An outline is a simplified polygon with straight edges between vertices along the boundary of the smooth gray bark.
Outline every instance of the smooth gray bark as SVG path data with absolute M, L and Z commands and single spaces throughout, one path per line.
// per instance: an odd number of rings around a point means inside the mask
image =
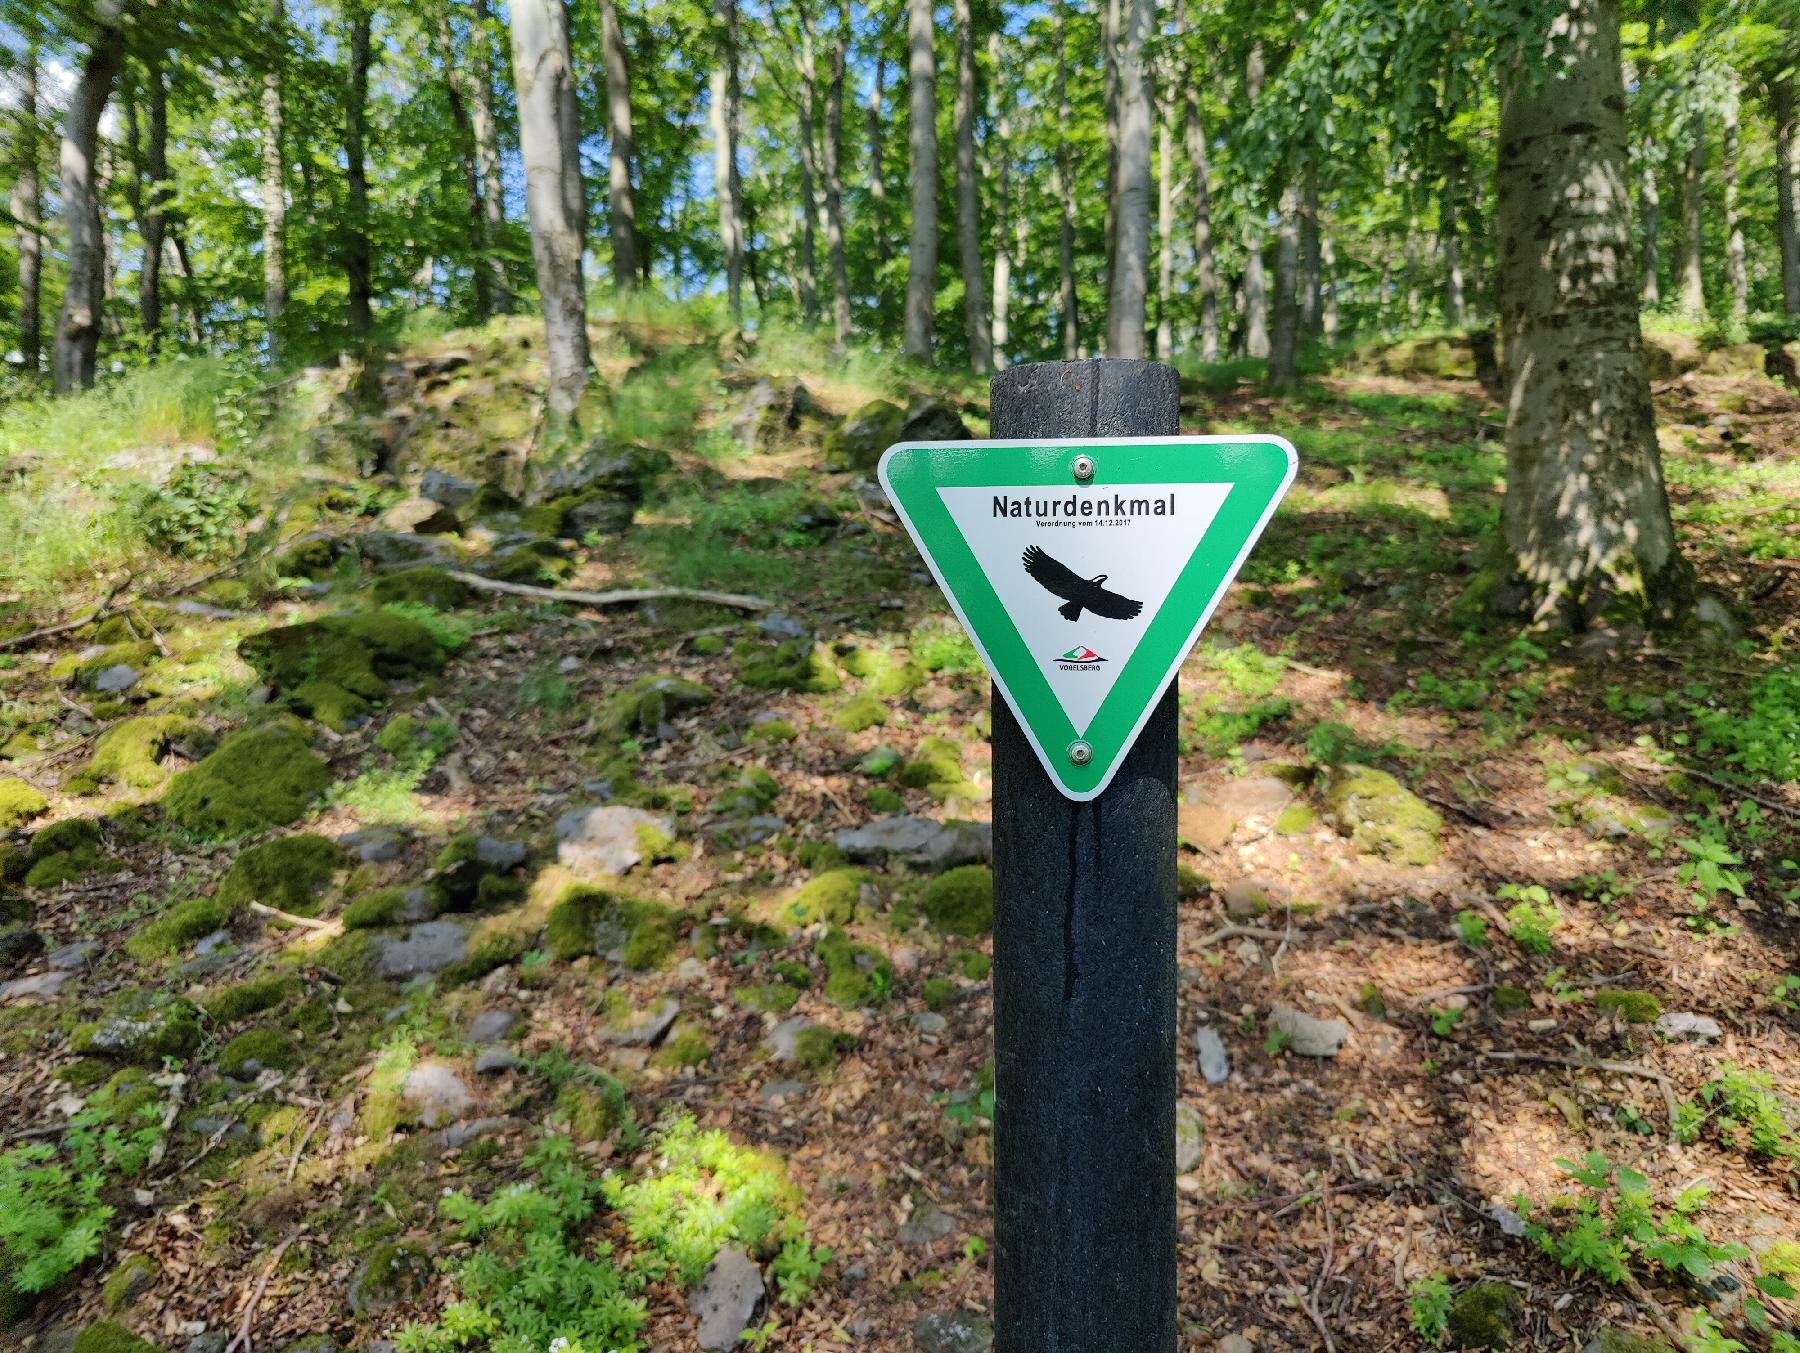
M 40 371 L 42 342 L 41 287 L 43 241 L 42 232 L 42 191 L 41 182 L 42 132 L 39 120 L 39 53 L 35 41 L 27 41 L 20 69 L 20 103 L 16 114 L 15 175 L 9 194 L 9 208 L 16 222 L 19 300 L 18 317 L 18 345 L 25 373 L 35 376 Z
M 1154 357 L 1165 362 L 1171 359 L 1173 346 L 1172 304 L 1173 300 L 1174 150 L 1172 98 L 1166 91 L 1159 97 L 1157 180 L 1158 202 L 1157 225 L 1158 275 L 1158 305 Z
M 510 314 L 514 307 L 512 284 L 500 249 L 505 232 L 505 208 L 497 126 L 494 111 L 494 58 L 491 19 L 486 0 L 473 0 L 470 40 L 469 111 L 480 189 L 485 254 L 480 264 L 488 270 L 490 300 L 496 313 Z
M 545 322 L 548 404 L 553 430 L 560 433 L 572 423 L 590 375 L 590 365 L 582 268 L 584 216 L 576 212 L 565 182 L 569 160 L 563 141 L 576 130 L 566 123 L 565 91 L 574 85 L 564 0 L 510 0 L 512 55 L 519 110 L 522 156 L 534 262 Z
M 285 121 L 284 75 L 289 54 L 285 0 L 268 0 L 267 16 L 272 46 L 269 68 L 264 77 L 261 101 L 263 122 L 261 151 L 262 257 L 264 316 L 269 363 L 276 366 L 282 358 L 282 318 L 287 302 L 286 240 Z
M 1299 230 L 1299 318 L 1301 335 L 1306 341 L 1319 338 L 1321 322 L 1322 288 L 1321 232 L 1320 225 L 1321 200 L 1317 176 L 1310 163 L 1304 175 Z
M 1776 82 L 1772 91 L 1772 109 L 1776 125 L 1776 164 L 1777 232 L 1779 241 L 1784 307 L 1788 315 L 1800 315 L 1800 99 L 1796 98 L 1794 77 L 1790 76 Z
M 1114 216 L 1117 238 L 1108 316 L 1108 354 L 1120 358 L 1143 358 L 1145 350 L 1146 300 L 1148 282 L 1150 157 L 1152 115 L 1145 48 L 1154 18 L 1154 0 L 1124 0 L 1118 47 L 1119 92 L 1117 192 Z
M 800 27 L 800 53 L 796 104 L 797 120 L 796 133 L 799 167 L 799 224 L 797 278 L 799 305 L 804 323 L 810 326 L 817 322 L 818 314 L 815 232 L 818 215 L 815 150 L 816 126 L 815 108 L 816 76 L 814 56 L 815 38 L 813 20 L 806 0 L 796 3 Z
M 1653 146 L 1647 144 L 1640 179 L 1638 214 L 1642 224 L 1640 263 L 1641 282 L 1640 294 L 1643 305 L 1654 307 L 1660 303 L 1659 267 L 1660 263 L 1659 229 L 1660 221 L 1660 198 Z
M 372 253 L 369 232 L 369 200 L 366 160 L 366 115 L 369 71 L 371 64 L 371 8 L 366 0 L 348 0 L 345 17 L 348 25 L 348 64 L 345 106 L 345 148 L 348 217 L 345 223 L 344 258 L 348 287 L 348 321 L 351 334 L 361 338 L 372 330 Z
M 1735 320 L 1744 321 L 1748 314 L 1748 285 L 1745 242 L 1739 204 L 1739 117 L 1737 80 L 1733 74 L 1726 106 L 1723 111 L 1721 175 L 1723 182 L 1723 220 L 1726 236 L 1725 269 L 1730 312 Z
M 60 153 L 62 207 L 67 233 L 65 256 L 68 272 L 58 319 L 53 352 L 53 380 L 60 393 L 94 384 L 107 281 L 106 249 L 98 187 L 98 147 L 100 122 L 124 57 L 125 0 L 96 0 L 92 13 L 91 36 L 72 89 L 65 118 Z
M 473 125 L 469 112 L 465 76 L 460 68 L 447 5 L 437 10 L 436 26 L 447 106 L 461 164 L 465 202 L 468 218 L 467 227 L 476 316 L 483 321 L 495 312 L 491 276 L 485 264 L 487 245 L 480 176 Z
M 937 210 L 938 172 L 937 158 L 933 0 L 907 0 L 909 61 L 909 157 L 912 179 L 911 205 L 912 213 L 902 351 L 908 356 L 923 361 L 931 360 L 938 227 Z
M 965 331 L 973 370 L 978 374 L 991 374 L 993 369 L 992 338 L 986 293 L 987 285 L 981 251 L 981 229 L 975 155 L 976 94 L 973 21 L 970 0 L 953 0 L 953 19 L 955 31 L 955 80 L 953 102 L 954 163 L 957 210 L 957 234 L 963 283 Z
M 1542 53 L 1550 76 L 1539 80 L 1516 66 L 1504 74 L 1498 163 L 1499 323 L 1507 386 L 1507 478 L 1502 520 L 1501 565 L 1489 601 L 1498 613 L 1525 623 L 1579 629 L 1598 623 L 1666 622 L 1685 608 L 1692 579 L 1676 547 L 1663 480 L 1638 316 L 1638 287 L 1633 265 L 1618 0 L 1561 0 Z
M 888 231 L 887 193 L 885 169 L 884 104 L 887 64 L 882 35 L 876 32 L 871 63 L 871 88 L 865 107 L 865 129 L 869 158 L 870 223 L 878 274 L 882 272 L 892 256 L 892 246 Z M 882 287 L 884 297 L 888 288 Z
M 174 189 L 170 181 L 167 154 L 168 132 L 167 86 L 162 53 L 148 53 L 144 62 L 144 92 L 147 122 L 143 164 L 143 179 L 138 224 L 143 253 L 139 272 L 139 320 L 152 352 L 158 349 L 164 331 L 162 273 L 168 218 L 168 201 Z
M 1335 247 L 1332 235 L 1327 231 L 1321 230 L 1322 313 L 1321 336 L 1327 347 L 1335 346 L 1338 340 L 1339 328 L 1339 311 L 1338 290 L 1335 275 Z
M 1009 333 L 1012 250 L 1009 246 L 1008 233 L 1014 223 L 1011 199 L 1010 153 L 1011 125 L 1009 110 L 1010 87 L 1004 76 L 1005 67 L 1001 34 L 995 31 L 989 33 L 987 43 L 990 69 L 993 73 L 995 117 L 988 173 L 994 184 L 995 216 L 992 304 L 992 357 L 995 370 L 1005 369 Z M 1019 229 L 1021 252 L 1026 231 Z M 1025 224 L 1021 215 L 1018 223 L 1021 227 Z
M 1465 319 L 1464 279 L 1461 258 L 1461 219 L 1463 180 L 1463 167 L 1460 157 L 1453 152 L 1447 162 L 1441 191 L 1439 231 L 1444 272 L 1443 317 L 1445 325 L 1460 329 Z
M 826 95 L 823 139 L 821 148 L 828 261 L 831 273 L 834 349 L 842 353 L 851 333 L 851 311 L 845 231 L 841 155 L 845 85 L 851 29 L 850 0 L 838 0 Z
M 1198 94 L 1198 71 L 1189 68 L 1185 81 L 1185 137 L 1193 199 L 1193 225 L 1195 268 L 1194 288 L 1199 302 L 1200 358 L 1206 362 L 1216 362 L 1220 359 L 1219 285 L 1212 240 L 1212 226 L 1206 136 L 1200 117 Z
M 1251 212 L 1246 217 L 1243 228 L 1245 259 L 1242 282 L 1245 354 L 1253 358 L 1266 358 L 1270 351 L 1266 288 L 1262 254 L 1263 240 L 1261 227 Z M 1253 109 L 1260 100 L 1266 72 L 1265 59 L 1261 43 L 1252 46 L 1246 62 L 1246 91 L 1249 104 Z
M 1269 385 L 1278 389 L 1292 385 L 1297 378 L 1296 359 L 1300 324 L 1299 273 L 1301 192 L 1297 181 L 1291 180 L 1283 191 L 1279 204 L 1273 317 L 1267 373 Z
M 738 207 L 742 194 L 737 151 L 741 93 L 738 60 L 738 16 L 736 0 L 714 0 L 717 52 L 710 80 L 709 117 L 714 147 L 714 180 L 722 255 L 725 263 L 728 306 L 734 324 L 743 322 L 742 291 L 744 263 L 744 237 Z
M 623 290 L 636 286 L 643 265 L 638 231 L 632 176 L 634 147 L 628 63 L 615 0 L 599 0 L 609 155 L 608 202 L 615 286 Z
M 1678 265 L 1679 297 L 1682 310 L 1690 316 L 1704 315 L 1706 308 L 1702 254 L 1703 175 L 1705 160 L 1705 124 L 1703 116 L 1697 109 L 1692 116 L 1690 127 L 1691 145 L 1684 162 L 1683 187 L 1681 207 L 1682 227 Z
M 1053 164 L 1056 190 L 1059 203 L 1059 268 L 1058 309 L 1064 360 L 1076 360 L 1079 355 L 1078 299 L 1075 274 L 1075 207 L 1070 144 L 1067 137 L 1058 137 Z M 1071 109 L 1067 89 L 1066 17 L 1067 0 L 1054 0 L 1055 100 L 1059 128 L 1070 126 Z

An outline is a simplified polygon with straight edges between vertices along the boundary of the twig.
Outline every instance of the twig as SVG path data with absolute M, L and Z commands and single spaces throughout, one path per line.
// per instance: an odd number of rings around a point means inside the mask
M 1287 932 L 1229 923 L 1195 941 L 1196 947 L 1205 947 L 1218 942 L 1235 938 L 1246 938 L 1283 941 L 1287 939 Z
M 692 600 L 746 611 L 766 611 L 772 609 L 776 603 L 751 595 L 682 588 L 630 589 L 602 592 L 556 589 L 506 582 L 452 569 L 450 576 L 476 589 L 561 603 L 594 606 L 632 605 L 659 600 Z
M 310 1116 L 305 1132 L 295 1149 L 288 1165 L 285 1178 L 286 1182 L 291 1183 L 294 1179 L 305 1150 L 324 1113 L 322 1106 Z
M 1676 1347 L 1684 1346 L 1686 1341 L 1681 1332 L 1668 1317 L 1660 1302 L 1644 1289 L 1639 1281 L 1628 1270 L 1624 1273 L 1623 1284 L 1632 1296 L 1646 1311 L 1662 1333 Z
M 341 923 L 334 920 L 323 920 L 298 916 L 268 906 L 257 901 L 251 901 L 248 905 L 252 911 L 274 918 L 295 926 L 320 931 L 337 932 L 341 930 Z
M 253 1292 L 244 1313 L 238 1333 L 226 1347 L 223 1353 L 251 1353 L 252 1345 L 250 1335 L 256 1312 L 275 1270 L 295 1237 L 289 1236 L 281 1242 Z
M 1641 762 L 1613 757 L 1614 762 L 1643 774 L 1669 771 L 1703 781 L 1741 796 L 1770 809 L 1791 816 L 1800 816 L 1800 807 L 1761 796 L 1741 784 L 1686 765 L 1659 767 L 1646 766 Z
M 1672 1137 L 1676 1129 L 1677 1105 L 1670 1079 L 1662 1072 L 1633 1063 L 1620 1062 L 1575 1056 L 1497 1051 L 1487 1051 L 1482 1054 L 1486 1060 L 1552 1065 L 1647 1079 L 1657 1084 L 1665 1101 Z
M 31 647 L 39 640 L 52 637 L 78 629 L 102 619 L 112 611 L 115 598 L 131 583 L 133 575 L 127 574 L 125 578 L 114 586 L 96 608 L 86 616 L 39 629 L 0 641 L 0 651 Z

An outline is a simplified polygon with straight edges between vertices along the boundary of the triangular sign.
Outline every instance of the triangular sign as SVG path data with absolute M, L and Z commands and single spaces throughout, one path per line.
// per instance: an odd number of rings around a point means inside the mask
M 1292 445 L 1279 437 L 1261 435 L 896 444 L 883 455 L 879 480 L 1052 779 L 1065 796 L 1085 802 L 1103 792 L 1288 488 L 1298 465 Z

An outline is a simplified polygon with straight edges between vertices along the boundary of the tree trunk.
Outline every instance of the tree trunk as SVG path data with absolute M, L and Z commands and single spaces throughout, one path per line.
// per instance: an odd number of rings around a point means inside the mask
M 187 333 L 190 344 L 197 349 L 204 347 L 205 333 L 201 318 L 201 296 L 199 286 L 178 221 L 171 221 L 169 229 L 169 242 L 182 280 L 187 306 Z
M 1009 87 L 1003 73 L 1005 69 L 1001 34 L 993 30 L 987 40 L 990 68 L 993 73 L 994 130 L 988 173 L 994 184 L 995 218 L 992 305 L 992 357 L 995 370 L 1003 369 L 1007 362 L 1006 351 L 1009 340 L 1011 251 L 1007 234 L 1013 223 L 1009 158 L 1011 133 Z
M 736 0 L 714 0 L 718 48 L 710 84 L 710 117 L 714 148 L 714 181 L 722 252 L 724 257 L 729 310 L 734 324 L 743 323 L 742 291 L 744 259 L 744 236 L 737 209 L 742 193 L 737 158 L 737 145 L 741 96 L 738 65 L 738 16 Z
M 1203 362 L 1216 362 L 1220 359 L 1219 286 L 1213 250 L 1206 136 L 1200 119 L 1198 95 L 1198 72 L 1190 68 L 1185 79 L 1185 134 L 1194 203 L 1195 288 L 1199 301 L 1200 357 Z
M 958 241 L 964 288 L 965 330 L 973 371 L 984 376 L 993 372 L 993 342 L 986 295 L 987 285 L 981 253 L 981 229 L 975 151 L 976 90 L 973 21 L 970 0 L 953 0 L 956 63 L 953 116 Z
M 815 146 L 816 131 L 815 104 L 814 29 L 811 12 L 804 0 L 796 4 L 799 16 L 801 45 L 797 92 L 797 138 L 799 169 L 799 240 L 797 278 L 799 305 L 805 325 L 811 327 L 818 318 L 815 230 L 817 217 Z
M 1463 168 L 1460 156 L 1453 151 L 1447 161 L 1440 200 L 1440 238 L 1444 268 L 1444 323 L 1450 328 L 1460 328 L 1464 323 L 1464 282 L 1461 259 L 1461 225 L 1460 218 Z
M 1172 303 L 1173 297 L 1174 156 L 1172 93 L 1165 89 L 1159 98 L 1158 141 L 1158 203 L 1157 226 L 1158 268 L 1158 306 L 1154 356 L 1165 363 L 1172 357 L 1173 339 Z
M 1726 237 L 1725 269 L 1731 316 L 1740 323 L 1748 318 L 1748 286 L 1745 243 L 1739 206 L 1738 161 L 1739 155 L 1739 117 L 1737 81 L 1734 74 L 1723 114 L 1721 175 L 1723 180 L 1723 221 Z
M 909 154 L 912 182 L 911 202 L 912 214 L 905 311 L 903 351 L 908 356 L 925 362 L 931 359 L 938 226 L 937 213 L 938 172 L 937 161 L 933 0 L 907 0 L 909 55 Z
M 345 265 L 348 284 L 348 317 L 350 332 L 360 339 L 372 330 L 372 253 L 369 235 L 369 202 L 366 166 L 366 106 L 371 54 L 371 10 L 366 0 L 347 0 L 349 31 L 349 63 L 345 107 L 345 142 L 348 218 L 346 224 Z
M 9 196 L 9 206 L 17 225 L 19 307 L 18 344 L 24 372 L 35 377 L 41 368 L 41 352 L 42 194 L 40 172 L 42 153 L 39 114 L 39 54 L 35 39 L 27 42 L 20 70 L 20 105 L 17 112 L 16 173 Z
M 615 0 L 599 0 L 609 152 L 608 203 L 615 286 L 622 291 L 636 287 L 640 274 L 640 252 L 632 177 L 634 147 L 627 58 Z
M 1310 342 L 1319 338 L 1321 327 L 1322 283 L 1321 231 L 1320 226 L 1321 200 L 1316 172 L 1309 163 L 1304 176 L 1299 231 L 1299 320 L 1302 339 Z
M 67 276 L 54 344 L 53 374 L 56 391 L 63 392 L 94 384 L 98 346 L 103 322 L 106 281 L 105 245 L 98 184 L 98 140 L 101 119 L 124 56 L 123 0 L 96 0 L 93 11 L 93 34 L 69 97 L 61 148 L 62 208 L 67 228 Z
M 1777 81 L 1771 94 L 1776 125 L 1776 165 L 1777 229 L 1779 241 L 1784 307 L 1787 315 L 1800 315 L 1800 99 L 1796 98 L 1794 77 L 1790 76 Z
M 1103 203 L 1103 246 L 1105 253 L 1104 286 L 1109 306 L 1114 285 L 1118 226 L 1117 213 L 1120 134 L 1119 123 L 1119 77 L 1118 48 L 1123 0 L 1098 0 L 1102 23 L 1103 125 L 1106 158 Z M 1109 338 L 1111 320 L 1107 321 Z
M 171 192 L 167 156 L 168 119 L 166 75 L 162 64 L 163 54 L 152 52 L 145 57 L 144 66 L 147 131 L 138 222 L 142 253 L 139 275 L 140 323 L 152 353 L 159 349 L 163 332 L 163 302 L 161 281 L 168 199 Z
M 1060 205 L 1059 270 L 1058 306 L 1064 360 L 1074 361 L 1079 357 L 1078 302 L 1075 273 L 1075 204 L 1069 138 L 1062 136 L 1057 138 L 1054 162 L 1055 187 Z M 1058 127 L 1070 126 L 1071 109 L 1067 91 L 1067 62 L 1065 29 L 1067 0 L 1054 0 L 1055 87 Z
M 1642 304 L 1653 307 L 1660 303 L 1659 270 L 1659 240 L 1660 206 L 1659 188 L 1651 139 L 1647 138 L 1644 150 L 1645 157 L 1640 176 L 1638 215 L 1642 223 L 1640 263 L 1641 282 L 1640 293 Z
M 582 265 L 584 215 L 573 210 L 573 198 L 565 182 L 569 160 L 563 140 L 575 130 L 567 123 L 565 91 L 574 84 L 564 0 L 510 0 L 512 58 L 518 102 L 525 190 L 534 262 L 545 322 L 549 413 L 553 432 L 559 436 L 571 428 L 590 373 Z
M 262 218 L 262 260 L 265 329 L 270 366 L 278 365 L 282 356 L 282 317 L 287 301 L 287 277 L 285 263 L 287 202 L 285 185 L 284 124 L 285 103 L 283 85 L 288 49 L 285 0 L 268 0 L 267 17 L 271 35 L 270 65 L 263 82 L 262 103 L 263 118 L 261 168 Z
M 489 276 L 488 290 L 495 313 L 510 314 L 514 307 L 512 286 L 501 249 L 505 231 L 505 209 L 498 134 L 494 109 L 494 64 L 491 23 L 487 0 L 474 0 L 470 36 L 469 112 L 480 188 L 483 225 L 483 256 L 478 265 L 486 268 Z
M 1705 127 L 1703 115 L 1696 109 L 1691 118 L 1692 143 L 1684 165 L 1682 208 L 1682 235 L 1679 265 L 1679 294 L 1682 311 L 1693 317 L 1704 315 L 1706 308 L 1702 262 L 1702 180 L 1705 158 Z
M 1243 294 L 1244 352 L 1251 358 L 1267 358 L 1270 353 L 1266 292 L 1262 253 L 1263 242 L 1261 229 L 1253 212 L 1247 214 L 1243 229 L 1245 257 L 1242 285 Z M 1260 100 L 1266 71 L 1263 49 L 1260 42 L 1252 46 L 1246 63 L 1246 91 L 1249 105 L 1253 109 Z
M 1403 265 L 1407 327 L 1416 329 L 1421 324 L 1421 296 L 1419 282 L 1419 253 L 1420 239 L 1416 212 L 1409 212 L 1403 249 Z
M 1154 18 L 1154 0 L 1125 0 L 1118 52 L 1119 81 L 1119 147 L 1115 218 L 1117 241 L 1108 316 L 1108 354 L 1115 357 L 1143 358 L 1145 348 L 1149 220 L 1151 109 L 1144 49 Z
M 1300 322 L 1299 273 L 1301 194 L 1297 181 L 1291 179 L 1280 198 L 1275 283 L 1274 310 L 1267 373 L 1269 386 L 1279 389 L 1291 386 L 1297 378 L 1296 358 Z
M 486 266 L 487 245 L 483 202 L 474 131 L 464 93 L 464 77 L 459 67 L 448 7 L 447 3 L 437 10 L 436 23 L 447 105 L 462 170 L 476 317 L 484 321 L 494 313 L 492 280 Z
M 887 62 L 882 33 L 878 31 L 874 38 L 875 47 L 871 61 L 872 79 L 870 94 L 865 109 L 865 128 L 869 157 L 870 228 L 873 239 L 878 275 L 893 256 L 888 232 L 887 197 L 885 173 L 884 127 L 884 96 Z M 887 288 L 879 287 L 880 293 L 885 296 Z
M 1335 275 L 1335 248 L 1333 238 L 1330 233 L 1321 231 L 1321 268 L 1323 284 L 1322 317 L 1322 338 L 1327 347 L 1333 347 L 1337 344 L 1339 332 L 1338 290 Z
M 1618 0 L 1561 0 L 1544 51 L 1546 78 L 1522 62 L 1504 73 L 1498 162 L 1499 324 L 1508 387 L 1507 464 L 1499 577 L 1488 599 L 1497 613 L 1532 624 L 1580 629 L 1599 623 L 1661 623 L 1675 618 L 1691 596 L 1691 575 L 1677 550 L 1662 475 L 1638 315 L 1638 285 L 1630 269 L 1631 239 Z

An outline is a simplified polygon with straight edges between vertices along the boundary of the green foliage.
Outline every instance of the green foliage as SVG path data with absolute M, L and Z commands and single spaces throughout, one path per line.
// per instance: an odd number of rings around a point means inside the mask
M 913 658 L 928 672 L 967 675 L 978 674 L 982 669 L 981 659 L 973 644 L 960 628 L 938 628 L 914 631 L 911 642 Z
M 1765 1159 L 1800 1163 L 1800 1139 L 1795 1133 L 1781 1099 L 1772 1088 L 1773 1081 L 1765 1074 L 1745 1071 L 1730 1064 L 1721 1064 L 1715 1077 L 1701 1088 L 1701 1098 L 1725 1120 L 1736 1125 L 1743 1135 L 1744 1143 L 1752 1154 Z
M 1412 1282 L 1408 1289 L 1408 1321 L 1415 1332 L 1430 1345 L 1440 1346 L 1448 1335 L 1448 1316 L 1453 1296 L 1452 1288 L 1445 1275 L 1438 1273 Z
M 1677 869 L 1677 880 L 1692 889 L 1690 902 L 1691 912 L 1686 921 L 1690 928 L 1705 933 L 1715 933 L 1728 927 L 1713 916 L 1713 908 L 1724 893 L 1741 900 L 1746 896 L 1744 880 L 1737 870 L 1743 863 L 1742 858 L 1727 847 L 1718 828 L 1708 823 L 1710 829 L 1702 832 L 1699 838 L 1678 838 L 1675 844 L 1688 856 Z
M 1487 920 L 1479 913 L 1472 910 L 1462 910 L 1453 919 L 1460 941 L 1472 949 L 1479 949 L 1486 945 L 1488 934 Z
M 1291 700 L 1273 695 L 1288 667 L 1286 656 L 1266 654 L 1252 644 L 1224 648 L 1205 648 L 1200 655 L 1212 679 L 1187 705 L 1193 721 L 1185 744 L 1214 757 L 1235 754 L 1240 744 L 1253 738 L 1264 725 L 1284 720 L 1292 710 Z
M 1788 663 L 1761 676 L 1750 690 L 1748 707 L 1739 711 L 1696 704 L 1690 708 L 1700 735 L 1695 748 L 1703 754 L 1725 751 L 1727 760 L 1748 775 L 1780 783 L 1800 778 L 1800 671 Z
M 1509 936 L 1525 953 L 1540 957 L 1549 953 L 1552 947 L 1552 933 L 1561 919 L 1560 911 L 1550 902 L 1548 891 L 1540 885 L 1518 885 L 1507 883 L 1496 890 L 1502 900 L 1517 899 L 1505 914 Z
M 131 502 L 130 511 L 143 538 L 154 549 L 181 559 L 210 560 L 228 554 L 234 546 L 239 532 L 254 511 L 248 476 L 242 471 L 216 463 L 186 462 L 177 467 L 162 486 L 141 488 Z

